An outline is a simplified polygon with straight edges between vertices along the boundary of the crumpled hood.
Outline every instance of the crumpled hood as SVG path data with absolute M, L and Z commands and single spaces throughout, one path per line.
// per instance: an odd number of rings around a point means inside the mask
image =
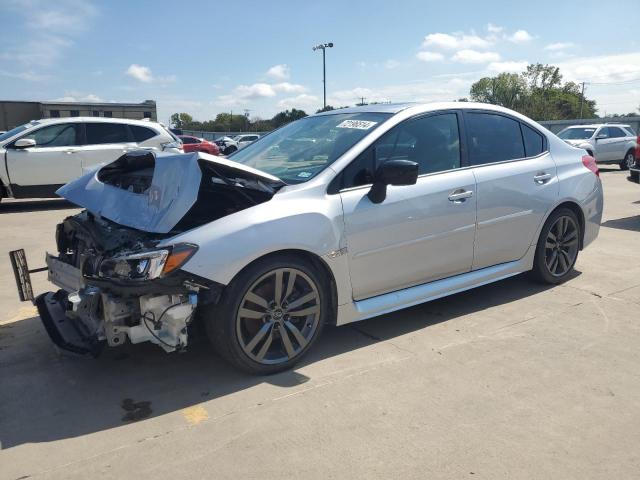
M 272 192 L 285 184 L 280 179 L 256 169 L 229 160 L 198 152 L 182 154 L 166 154 L 147 151 L 133 151 L 124 155 L 112 163 L 99 167 L 58 189 L 56 194 L 95 214 L 124 226 L 152 233 L 168 234 L 185 215 L 197 200 L 203 174 L 219 179 L 228 185 Z M 139 172 L 146 172 L 148 178 L 152 170 L 152 175 L 149 187 L 137 193 L 132 186 L 127 189 L 117 185 L 119 176 L 134 176 Z

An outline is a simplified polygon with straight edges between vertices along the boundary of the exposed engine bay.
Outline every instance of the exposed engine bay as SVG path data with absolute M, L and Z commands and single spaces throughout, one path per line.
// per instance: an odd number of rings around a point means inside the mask
M 87 207 L 83 212 L 67 218 L 57 226 L 56 234 L 57 255 L 47 254 L 48 279 L 61 289 L 41 295 L 35 301 L 48 333 L 56 344 L 66 350 L 97 355 L 105 344 L 115 346 L 131 343 L 151 342 L 170 352 L 186 349 L 197 306 L 218 301 L 223 286 L 180 269 L 198 249 L 197 245 L 181 243 L 164 246 L 163 241 L 177 234 L 269 200 L 279 186 L 269 178 L 261 179 L 251 172 L 235 171 L 233 166 L 208 162 L 197 155 L 190 155 L 192 163 L 184 170 L 190 181 L 198 180 L 197 189 L 178 176 L 158 178 L 155 154 L 143 153 L 125 156 L 76 181 L 85 185 L 88 192 L 86 206 L 79 202 L 79 189 L 73 182 L 60 190 L 68 189 L 74 202 Z M 149 205 L 172 190 L 163 181 L 190 186 L 195 200 L 190 204 L 180 201 L 168 201 L 181 210 L 177 213 L 165 208 L 156 224 L 157 230 L 136 228 L 102 216 L 95 205 L 103 206 L 107 214 L 118 215 L 117 199 L 119 191 L 124 197 L 122 209 L 127 209 L 127 194 L 145 198 Z M 148 220 L 153 210 L 139 212 L 145 227 L 154 226 Z M 125 211 L 124 222 L 129 224 L 135 217 Z M 92 182 L 104 190 L 96 195 Z M 202 174 L 193 175 L 193 163 Z M 170 166 L 168 171 L 179 175 L 179 171 Z

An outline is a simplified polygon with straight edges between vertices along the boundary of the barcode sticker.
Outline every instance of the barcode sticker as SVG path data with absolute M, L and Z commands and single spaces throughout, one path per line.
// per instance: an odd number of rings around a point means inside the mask
M 367 130 L 371 128 L 379 122 L 356 120 L 345 120 L 339 124 L 338 124 L 336 128 L 343 128 L 354 129 Z

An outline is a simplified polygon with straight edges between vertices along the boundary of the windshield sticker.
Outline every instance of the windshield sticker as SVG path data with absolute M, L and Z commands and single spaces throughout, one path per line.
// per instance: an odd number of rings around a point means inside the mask
M 308 178 L 312 176 L 312 173 L 310 172 L 300 172 L 297 176 L 301 178 Z
M 379 122 L 357 120 L 345 120 L 335 127 L 337 128 L 343 128 L 354 129 L 367 130 L 371 128 Z

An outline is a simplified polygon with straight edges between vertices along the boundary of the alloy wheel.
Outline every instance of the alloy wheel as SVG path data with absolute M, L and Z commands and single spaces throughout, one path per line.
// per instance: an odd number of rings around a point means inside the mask
M 560 277 L 564 275 L 572 268 L 578 253 L 578 247 L 579 229 L 574 219 L 568 216 L 560 216 L 554 223 L 549 230 L 545 244 L 545 263 L 548 270 L 553 276 Z
M 254 361 L 264 364 L 278 364 L 286 362 L 300 354 L 312 339 L 318 327 L 320 319 L 320 296 L 315 282 L 305 273 L 295 268 L 278 268 L 263 275 L 250 286 L 240 303 L 236 318 L 236 334 L 241 347 L 245 354 Z
M 634 153 L 630 152 L 625 156 L 625 161 L 627 168 L 631 168 L 634 166 L 635 162 L 635 157 Z

